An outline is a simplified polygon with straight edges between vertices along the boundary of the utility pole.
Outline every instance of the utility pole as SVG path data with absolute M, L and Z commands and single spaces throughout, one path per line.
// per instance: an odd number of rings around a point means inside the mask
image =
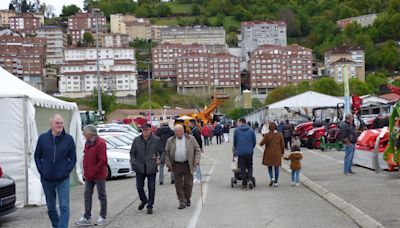
M 148 86 L 149 102 L 149 118 L 150 124 L 152 120 L 151 111 L 151 83 L 150 72 L 151 58 L 152 54 L 151 56 L 152 42 L 150 38 L 150 43 L 149 52 L 150 58 L 148 62 Z
M 350 97 L 349 84 L 348 67 L 347 65 L 346 65 L 342 67 L 343 76 L 344 86 L 344 94 L 345 110 L 345 114 L 349 114 L 351 113 L 350 102 Z
M 101 116 L 102 111 L 102 107 L 101 90 L 101 82 L 100 78 L 99 59 L 99 47 L 98 24 L 98 17 L 100 14 L 100 10 L 98 9 L 93 9 L 92 11 L 92 15 L 96 17 L 96 62 L 97 74 L 96 72 L 97 78 L 97 87 L 98 105 L 98 111 Z

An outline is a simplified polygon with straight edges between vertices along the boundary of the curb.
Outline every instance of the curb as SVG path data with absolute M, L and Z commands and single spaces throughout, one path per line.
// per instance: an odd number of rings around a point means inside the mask
M 323 187 L 302 174 L 301 174 L 300 180 L 303 185 L 318 195 L 337 208 L 352 219 L 354 221 L 361 227 L 372 228 L 384 228 L 384 226 L 380 223 L 371 217 L 355 206 L 331 192 Z M 286 163 L 282 162 L 282 167 L 286 172 L 290 173 L 291 171 L 290 167 Z M 257 144 L 256 148 L 261 152 L 263 151 L 263 148 Z

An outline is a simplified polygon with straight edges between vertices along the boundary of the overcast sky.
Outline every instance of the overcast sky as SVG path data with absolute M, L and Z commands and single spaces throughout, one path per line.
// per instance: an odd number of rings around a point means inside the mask
M 56 15 L 59 15 L 61 12 L 63 5 L 67 5 L 74 4 L 78 6 L 82 9 L 83 7 L 83 0 L 40 0 L 41 3 L 46 3 L 46 5 L 53 5 L 55 9 L 56 13 Z M 0 0 L 0 9 L 8 9 L 8 8 L 10 1 L 11 0 Z

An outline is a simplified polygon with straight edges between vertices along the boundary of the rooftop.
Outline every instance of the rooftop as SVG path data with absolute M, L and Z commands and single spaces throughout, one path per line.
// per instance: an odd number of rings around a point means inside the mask
M 274 24 L 282 26 L 286 26 L 286 22 L 282 21 L 264 20 L 266 21 L 245 21 L 240 24 L 243 26 L 252 26 L 260 24 Z

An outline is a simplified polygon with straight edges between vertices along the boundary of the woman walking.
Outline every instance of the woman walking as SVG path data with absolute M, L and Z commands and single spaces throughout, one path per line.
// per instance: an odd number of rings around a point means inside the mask
M 273 122 L 269 124 L 269 132 L 264 135 L 263 139 L 260 143 L 260 146 L 266 145 L 265 146 L 263 157 L 263 165 L 267 165 L 270 178 L 269 186 L 278 187 L 279 171 L 279 167 L 281 166 L 282 158 L 284 151 L 284 140 L 282 135 L 277 130 L 277 125 Z

